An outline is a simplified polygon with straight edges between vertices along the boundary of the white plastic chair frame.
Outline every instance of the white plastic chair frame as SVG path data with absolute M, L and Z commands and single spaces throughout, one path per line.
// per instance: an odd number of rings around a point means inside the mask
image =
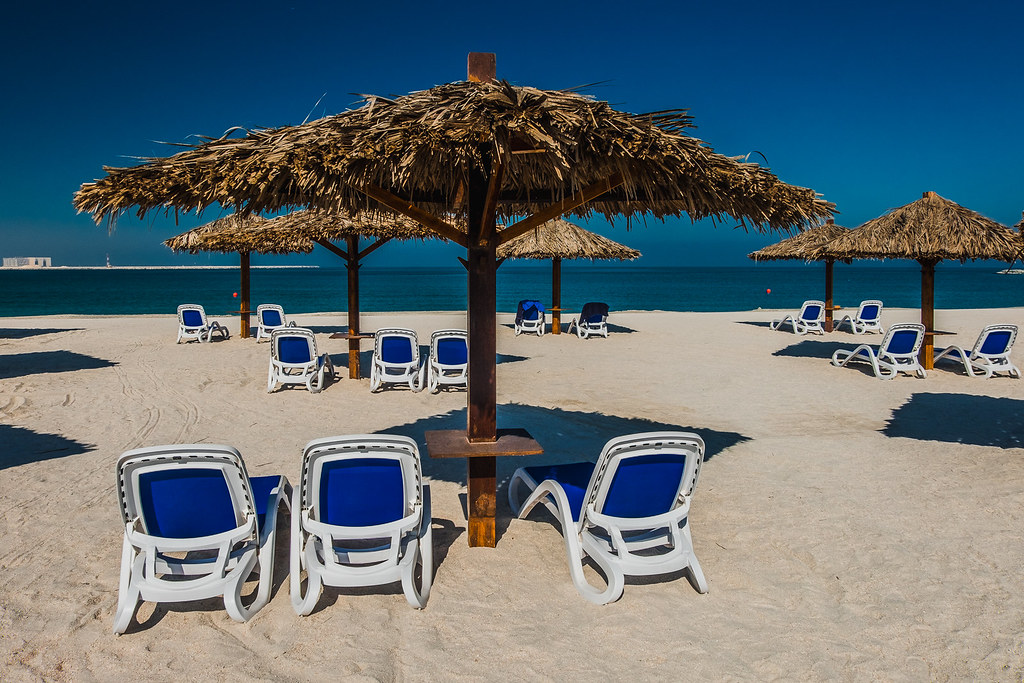
M 257 530 L 257 513 L 249 478 L 239 452 L 230 446 L 205 444 L 144 447 L 124 452 L 117 462 L 118 494 L 122 519 L 125 526 L 117 606 L 113 629 L 115 634 L 125 633 L 140 600 L 155 602 L 183 602 L 223 596 L 226 611 L 233 620 L 244 623 L 269 602 L 272 586 L 277 515 L 281 506 L 290 507 L 291 486 L 283 475 L 272 492 L 262 528 Z M 138 480 L 141 473 L 182 468 L 219 470 L 223 475 L 231 496 L 238 525 L 234 530 L 198 538 L 166 538 L 148 534 L 139 499 Z M 248 607 L 241 603 L 242 586 L 254 570 L 260 573 L 255 600 Z M 184 558 L 173 557 L 169 553 L 184 554 Z M 182 580 L 183 575 L 198 578 Z
M 831 361 L 832 365 L 842 367 L 853 361 L 870 363 L 875 376 L 881 379 L 893 379 L 901 372 L 908 374 L 915 374 L 921 378 L 926 378 L 926 371 L 920 363 L 918 355 L 924 340 L 925 327 L 919 323 L 903 323 L 892 325 L 881 341 L 877 351 L 871 346 L 863 344 L 852 350 L 841 349 L 834 352 Z M 906 335 L 917 332 L 910 345 L 905 344 Z M 894 341 L 899 344 L 901 348 L 893 348 Z
M 942 360 L 962 362 L 966 373 L 971 377 L 982 376 L 989 378 L 996 374 L 1004 373 L 1016 378 L 1020 378 L 1021 372 L 1009 359 L 1018 329 L 1016 325 L 1008 324 L 987 325 L 982 331 L 970 352 L 959 346 L 951 346 L 942 350 L 934 359 L 936 365 Z M 999 343 L 999 350 L 986 349 L 992 335 L 1001 334 L 1008 335 L 1005 346 Z
M 370 388 L 373 393 L 386 384 L 407 384 L 413 392 L 419 392 L 424 387 L 426 368 L 421 366 L 420 351 L 416 332 L 410 329 L 402 328 L 381 328 L 375 333 L 374 344 L 374 350 L 371 366 Z M 382 357 L 382 345 L 387 337 L 400 337 L 409 339 L 411 347 L 411 360 L 407 362 L 387 362 Z
M 180 343 L 183 340 L 188 341 L 194 339 L 202 343 L 212 341 L 212 333 L 216 332 L 224 339 L 228 339 L 230 334 L 226 327 L 215 321 L 208 320 L 203 306 L 195 304 L 184 304 L 177 307 L 177 316 L 179 325 L 176 343 Z M 198 313 L 201 321 L 199 325 L 186 324 L 184 317 L 185 311 L 194 311 Z
M 293 608 L 301 617 L 310 614 L 318 601 L 323 586 L 342 587 L 361 587 L 382 585 L 400 581 L 408 603 L 419 610 L 425 607 L 431 590 L 433 570 L 430 490 L 423 484 L 418 447 L 413 440 L 404 436 L 381 434 L 364 434 L 321 438 L 309 442 L 303 452 L 301 483 L 293 492 L 293 513 L 291 518 L 290 589 Z M 366 458 L 392 460 L 400 462 L 403 477 L 406 516 L 390 523 L 361 527 L 336 526 L 319 522 L 321 503 L 319 499 L 321 474 L 324 464 L 340 460 Z M 303 595 L 300 572 L 304 569 L 307 574 L 307 588 Z M 419 586 L 414 575 L 418 566 L 420 570 Z
M 273 331 L 287 327 L 298 327 L 295 321 L 287 321 L 282 306 L 275 304 L 261 304 L 257 306 L 256 315 L 258 324 L 256 338 L 257 343 L 264 338 L 269 340 Z M 263 315 L 264 311 L 274 311 L 278 312 L 281 321 L 281 325 L 270 325 L 265 323 Z
M 601 321 L 597 322 L 589 321 L 582 318 L 582 311 L 580 317 L 572 320 L 568 328 L 567 332 L 572 333 L 574 328 L 579 339 L 587 339 L 591 336 L 601 335 L 604 339 L 608 337 L 607 315 L 603 316 Z
M 793 314 L 789 314 L 782 318 L 771 321 L 770 328 L 774 330 L 780 329 L 782 325 L 789 324 L 795 334 L 805 334 L 812 332 L 824 334 L 823 326 L 825 307 L 824 302 L 819 300 L 808 300 L 803 303 L 800 312 Z
M 846 315 L 834 326 L 834 330 L 838 331 L 843 324 L 848 324 L 852 332 L 858 335 L 870 332 L 877 332 L 884 335 L 885 331 L 881 323 L 881 313 L 884 303 L 880 300 L 865 300 L 860 303 L 858 311 L 854 316 Z M 874 310 L 875 314 L 874 317 L 867 317 L 865 314 L 867 310 Z
M 599 456 L 585 494 L 578 522 L 573 521 L 567 496 L 559 483 L 550 479 L 537 483 L 522 467 L 513 474 L 508 487 L 508 500 L 514 515 L 524 519 L 536 504 L 541 503 L 554 515 L 562 530 L 572 580 L 579 593 L 590 602 L 601 605 L 617 600 L 622 595 L 625 576 L 662 575 L 686 569 L 693 588 L 702 594 L 708 592 L 708 585 L 693 549 L 688 513 L 704 457 L 705 445 L 700 435 L 687 432 L 650 432 L 622 436 L 609 440 Z M 676 507 L 664 514 L 642 518 L 611 517 L 601 512 L 617 467 L 623 459 L 679 449 L 689 452 L 678 488 Z M 582 560 L 590 556 L 606 576 L 607 587 L 602 591 L 589 584 L 584 576 Z M 532 490 L 521 506 L 517 500 L 517 486 L 521 484 Z
M 303 384 L 312 393 L 318 393 L 323 390 L 328 379 L 334 379 L 334 369 L 329 354 L 318 354 L 314 334 L 310 329 L 295 327 L 286 327 L 274 331 L 271 335 L 271 352 L 268 371 L 267 393 L 273 392 L 277 384 Z M 281 340 L 289 338 L 300 338 L 306 341 L 309 359 L 301 362 L 289 362 L 281 358 L 280 349 Z
M 523 333 L 535 333 L 539 336 L 543 336 L 545 332 L 546 322 L 546 310 L 540 310 L 538 318 L 533 320 L 523 319 L 517 322 L 514 321 L 514 335 L 517 336 Z
M 468 345 L 468 336 L 466 330 L 452 329 L 434 331 L 431 336 L 430 353 L 427 362 L 427 383 L 430 393 L 437 393 L 441 386 L 467 386 L 468 378 L 468 362 L 459 364 L 447 364 L 440 362 L 438 348 L 440 342 L 446 339 L 460 339 Z

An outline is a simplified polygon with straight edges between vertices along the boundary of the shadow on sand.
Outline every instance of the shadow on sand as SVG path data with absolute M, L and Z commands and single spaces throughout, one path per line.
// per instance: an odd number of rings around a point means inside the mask
M 94 369 L 112 367 L 118 364 L 107 360 L 63 350 L 56 351 L 32 352 L 14 354 L 0 355 L 0 379 L 7 379 L 34 374 L 68 372 L 86 369 Z
M 60 435 L 36 432 L 22 427 L 0 424 L 0 469 L 19 466 L 24 464 L 80 454 L 95 450 L 94 445 L 80 443 Z
M 894 410 L 888 424 L 880 431 L 887 436 L 933 441 L 988 446 L 1003 448 L 1024 448 L 1024 400 L 951 393 L 915 393 L 906 403 Z
M 35 336 L 80 330 L 82 328 L 28 328 L 24 329 L 16 328 L 0 328 L 0 339 L 23 339 Z
M 836 350 L 852 350 L 858 345 L 847 342 L 827 341 L 821 341 L 806 339 L 798 343 L 783 348 L 773 353 L 772 356 L 784 357 L 816 358 L 830 360 Z

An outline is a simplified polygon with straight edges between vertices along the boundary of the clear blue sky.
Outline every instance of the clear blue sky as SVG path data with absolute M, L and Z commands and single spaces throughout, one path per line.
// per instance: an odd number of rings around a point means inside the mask
M 1 42 L 0 119 L 5 136 L 0 171 L 0 256 L 52 255 L 56 265 L 101 265 L 107 253 L 115 264 L 237 263 L 236 257 L 174 255 L 160 241 L 220 215 L 214 208 L 202 216 L 125 218 L 113 235 L 72 209 L 72 194 L 82 183 L 102 176 L 102 165 L 132 165 L 131 156 L 164 156 L 174 151 L 156 141 L 181 142 L 196 134 L 219 135 L 231 126 L 280 126 L 342 111 L 357 104 L 355 93 L 396 95 L 463 78 L 469 51 L 497 52 L 499 76 L 518 84 L 554 89 L 603 82 L 588 92 L 628 112 L 688 107 L 699 128 L 692 132 L 721 153 L 740 156 L 758 150 L 783 181 L 813 188 L 838 205 L 840 224 L 852 227 L 931 190 L 1007 225 L 1019 221 L 1024 204 L 1024 45 L 1021 37 L 1024 4 L 1017 2 L 678 2 L 354 3 L 258 0 L 250 2 L 176 2 L 22 3 L 6 8 Z M 716 228 L 684 219 L 630 230 L 593 219 L 588 227 L 639 249 L 648 265 L 744 265 L 747 253 L 779 238 L 741 232 L 728 221 Z M 420 244 L 389 246 L 372 255 L 369 265 L 453 263 L 453 250 Z M 337 265 L 336 257 L 319 251 L 286 262 Z M 283 263 L 280 259 L 254 256 L 254 263 Z

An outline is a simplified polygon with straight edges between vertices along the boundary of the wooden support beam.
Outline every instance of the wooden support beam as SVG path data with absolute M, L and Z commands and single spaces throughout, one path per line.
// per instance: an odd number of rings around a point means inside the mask
M 467 77 L 470 82 L 492 82 L 496 80 L 496 53 L 486 53 L 472 52 L 468 54 L 467 67 Z
M 349 236 L 346 238 L 348 255 L 346 262 L 348 282 L 348 306 L 349 362 L 349 375 L 351 379 L 359 379 L 361 374 L 359 357 L 360 345 L 360 317 L 359 294 L 359 281 L 358 270 L 360 266 L 359 259 L 358 236 Z
M 468 245 L 466 235 L 450 224 L 417 207 L 413 204 L 376 185 L 369 184 L 355 187 L 360 191 L 395 211 L 411 218 L 437 234 L 464 247 Z
M 570 211 L 623 184 L 625 179 L 621 173 L 617 173 L 606 179 L 595 183 L 585 188 L 578 193 L 556 202 L 526 218 L 506 228 L 499 233 L 499 245 L 507 242 L 552 219 L 557 218 Z
M 934 275 L 937 259 L 922 259 L 918 261 L 921 265 L 921 322 L 926 330 L 923 343 L 919 355 L 920 363 L 925 370 L 930 370 L 934 368 Z
M 244 339 L 251 337 L 250 320 L 250 251 L 240 252 L 240 287 L 241 291 L 240 312 L 240 337 Z
M 347 262 L 349 258 L 348 252 L 329 241 L 322 238 L 316 238 L 314 241 L 318 244 Z
M 496 411 L 496 256 L 497 235 L 495 215 L 484 213 L 488 189 L 492 184 L 480 171 L 470 170 L 467 187 L 467 272 L 467 324 L 469 353 L 468 364 L 468 386 L 467 435 L 469 442 L 492 442 L 497 438 Z
M 834 259 L 829 258 L 825 260 L 825 303 L 826 307 L 824 328 L 826 332 L 832 332 L 834 325 L 833 281 Z
M 562 260 L 559 256 L 552 259 L 552 334 L 561 334 L 561 264 Z
M 360 252 L 358 254 L 358 260 L 360 261 L 373 252 L 388 242 L 393 238 L 380 238 L 368 247 Z

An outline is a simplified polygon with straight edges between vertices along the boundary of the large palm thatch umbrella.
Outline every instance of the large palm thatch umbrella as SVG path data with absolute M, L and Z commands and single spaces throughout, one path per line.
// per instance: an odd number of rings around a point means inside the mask
M 824 253 L 840 259 L 865 258 L 886 258 L 915 259 L 920 263 L 922 276 L 921 321 L 927 331 L 920 355 L 922 366 L 929 370 L 933 367 L 934 345 L 934 273 L 936 264 L 942 260 L 994 259 L 1012 261 L 1019 257 L 1023 246 L 1019 235 L 1007 227 L 932 192 L 925 192 L 920 199 L 867 222 L 832 241 L 823 249 Z
M 831 215 L 832 206 L 809 189 L 786 185 L 767 169 L 715 153 L 699 140 L 682 133 L 693 124 L 683 109 L 638 115 L 617 111 L 608 104 L 572 91 L 541 90 L 496 80 L 494 54 L 471 53 L 467 81 L 447 84 L 395 98 L 369 96 L 360 108 L 300 125 L 251 131 L 242 137 L 210 139 L 167 158 L 154 158 L 132 168 L 107 168 L 105 178 L 83 185 L 75 197 L 76 208 L 108 221 L 135 206 L 140 215 L 153 210 L 201 210 L 214 204 L 234 206 L 244 214 L 306 206 L 354 213 L 360 210 L 401 213 L 467 249 L 469 358 L 468 423 L 461 449 L 487 457 L 469 457 L 469 544 L 495 545 L 495 455 L 517 449 L 499 444 L 496 417 L 496 248 L 547 221 L 563 215 L 646 216 L 733 219 L 757 230 L 783 230 L 817 223 Z M 499 219 L 510 225 L 499 236 L 496 226 Z M 465 221 L 469 229 L 463 234 L 452 221 Z
M 313 248 L 313 241 L 306 235 L 293 229 L 276 229 L 268 225 L 268 220 L 258 216 L 243 217 L 231 214 L 168 239 L 163 244 L 178 252 L 198 253 L 214 251 L 224 253 L 238 252 L 240 259 L 240 336 L 247 339 L 250 335 L 250 256 L 252 252 L 263 254 L 309 253 Z
M 823 249 L 833 240 L 848 232 L 847 228 L 835 224 L 833 219 L 828 219 L 825 224 L 810 228 L 794 236 L 751 253 L 747 256 L 755 261 L 766 260 L 801 260 L 810 261 L 823 260 L 825 264 L 825 330 L 829 332 L 833 331 L 833 272 L 835 257 L 822 254 Z
M 632 260 L 640 257 L 641 253 L 562 219 L 554 219 L 498 247 L 497 256 L 499 263 L 507 259 L 535 259 L 552 261 L 552 333 L 560 334 L 561 296 L 561 263 L 563 259 L 620 260 Z

